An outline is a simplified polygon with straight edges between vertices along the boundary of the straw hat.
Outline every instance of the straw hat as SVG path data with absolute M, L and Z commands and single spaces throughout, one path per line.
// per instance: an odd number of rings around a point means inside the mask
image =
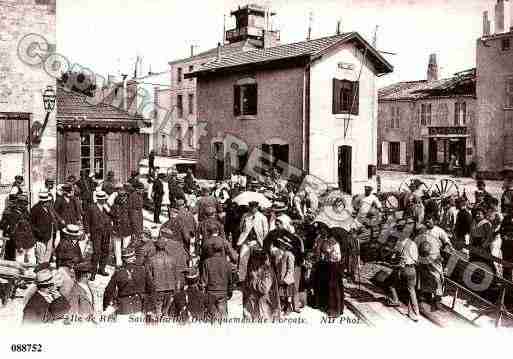
M 52 199 L 49 194 L 48 191 L 40 191 L 38 195 L 39 201 L 42 202 L 51 201 Z
M 69 224 L 61 231 L 64 233 L 69 236 L 78 237 L 80 237 L 83 233 L 78 225 L 70 224 Z

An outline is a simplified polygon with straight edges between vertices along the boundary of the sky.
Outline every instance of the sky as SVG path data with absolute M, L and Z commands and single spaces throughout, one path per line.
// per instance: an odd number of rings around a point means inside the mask
M 280 30 L 282 43 L 298 42 L 306 39 L 310 13 L 312 13 L 312 38 L 334 35 L 338 19 L 342 22 L 342 31 L 357 31 L 371 42 L 377 25 L 377 50 L 396 53 L 385 57 L 394 67 L 394 72 L 379 80 L 383 86 L 394 82 L 425 79 L 429 54 L 437 53 L 440 77 L 447 77 L 475 66 L 475 43 L 482 33 L 482 12 L 488 10 L 492 20 L 495 0 L 291 0 L 278 0 L 270 1 L 257 0 L 249 2 L 269 6 L 276 14 L 273 21 L 274 29 Z M 234 28 L 234 19 L 228 14 L 240 5 L 247 5 L 247 0 L 192 0 L 182 1 L 160 0 L 58 0 L 57 5 L 57 51 L 72 63 L 79 63 L 104 76 L 108 73 L 133 73 L 135 59 L 138 54 L 143 57 L 143 71 L 167 71 L 167 62 L 190 55 L 190 46 L 194 44 L 196 53 L 214 47 L 222 40 L 224 16 L 226 14 L 226 29 Z

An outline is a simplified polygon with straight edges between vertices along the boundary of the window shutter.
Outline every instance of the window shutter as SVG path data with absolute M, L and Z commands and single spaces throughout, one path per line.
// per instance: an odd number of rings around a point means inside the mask
M 461 108 L 462 115 L 462 119 L 461 123 L 462 125 L 466 125 L 466 120 L 467 114 L 466 103 L 464 102 L 462 102 L 460 106 Z
M 339 111 L 340 107 L 340 81 L 334 78 L 333 80 L 332 91 L 332 112 L 333 114 L 337 114 L 341 111 Z
M 66 160 L 66 171 L 65 176 L 67 177 L 73 175 L 78 178 L 80 177 L 81 164 L 80 159 L 81 153 L 80 132 L 67 132 L 65 135 L 66 148 L 66 152 L 65 156 Z
M 382 144 L 382 165 L 388 165 L 389 163 L 388 156 L 389 148 L 389 144 L 387 141 L 383 141 Z
M 406 142 L 400 142 L 400 164 L 402 165 L 406 165 Z
M 121 134 L 117 133 L 109 132 L 105 137 L 105 157 L 106 161 L 104 174 L 106 175 L 109 171 L 113 171 L 115 175 L 115 178 L 123 182 L 127 179 L 123 176 L 122 167 L 122 158 L 121 153 L 122 149 L 121 138 Z
M 459 123 L 459 120 L 460 106 L 459 102 L 455 102 L 454 122 L 454 124 L 456 127 Z
M 240 103 L 240 86 L 238 85 L 234 85 L 234 116 L 238 116 L 241 114 Z
M 353 96 L 351 100 L 352 102 L 351 114 L 356 115 L 360 114 L 359 113 L 359 84 L 358 82 L 354 82 L 353 85 L 353 92 L 352 96 Z

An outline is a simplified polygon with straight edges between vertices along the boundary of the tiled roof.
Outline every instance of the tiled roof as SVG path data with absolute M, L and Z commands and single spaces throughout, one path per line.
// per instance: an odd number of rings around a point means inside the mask
M 103 124 L 108 127 L 128 127 L 132 128 L 141 126 L 146 120 L 140 115 L 133 115 L 116 107 L 102 102 L 96 105 L 89 103 L 92 100 L 85 95 L 59 86 L 57 89 L 57 120 L 60 125 L 64 123 L 69 124 L 75 122 L 80 122 L 80 124 L 86 126 L 90 123 L 94 123 L 97 128 Z
M 378 90 L 378 96 L 380 101 L 402 100 L 413 100 L 427 98 L 435 96 L 458 96 L 462 95 L 475 96 L 475 79 L 476 81 L 475 69 L 471 69 L 456 74 L 452 77 L 429 82 L 426 80 L 401 82 L 390 85 Z
M 230 44 L 226 44 L 221 46 L 221 50 L 222 54 L 226 56 L 232 54 L 236 52 L 245 51 L 249 51 L 258 48 L 253 42 L 247 40 Z M 217 56 L 217 47 L 213 48 L 197 54 L 191 57 L 170 61 L 169 65 L 185 62 L 195 61 L 203 59 L 208 60 L 212 58 Z
M 369 49 L 368 57 L 375 62 L 381 73 L 385 73 L 392 72 L 393 68 L 386 60 L 357 33 L 351 32 L 312 40 L 282 45 L 261 49 L 252 50 L 243 52 L 235 52 L 231 54 L 222 53 L 220 61 L 213 59 L 202 66 L 195 71 L 186 75 L 186 77 L 193 77 L 201 73 L 247 65 L 254 65 L 276 61 L 301 57 L 314 57 L 328 51 L 332 46 L 352 40 L 357 40 Z

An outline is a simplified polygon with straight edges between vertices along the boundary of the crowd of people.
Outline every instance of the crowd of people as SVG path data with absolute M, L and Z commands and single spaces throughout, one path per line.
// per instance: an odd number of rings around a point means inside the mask
M 7 238 L 4 259 L 34 268 L 35 280 L 25 299 L 24 322 L 51 322 L 69 316 L 92 317 L 97 316 L 91 284 L 100 276 L 108 277 L 101 306 L 104 313 L 115 313 L 118 319 L 139 314 L 149 322 L 170 319 L 185 321 L 228 318 L 228 302 L 236 289 L 242 291 L 242 315 L 249 320 L 264 321 L 285 317 L 307 305 L 319 309 L 331 317 L 338 317 L 344 312 L 344 284 L 346 280 L 358 281 L 361 245 L 374 235 L 376 217 L 386 217 L 384 208 L 372 185 L 367 183 L 364 193 L 353 199 L 354 219 L 350 227 L 338 227 L 316 219 L 323 206 L 316 191 L 308 186 L 300 187 L 282 180 L 276 169 L 265 174 L 263 180 L 256 181 L 236 172 L 229 180 L 216 182 L 215 188 L 199 187 L 190 170 L 182 180 L 175 171 L 162 173 L 153 167 L 147 177 L 134 173 L 126 184 L 120 184 L 111 171 L 104 182 L 98 183 L 85 171 L 78 180 L 72 176 L 56 188 L 54 181 L 48 180 L 35 205 L 29 210 L 22 177 L 16 179 L 0 222 L 1 235 Z M 478 181 L 474 204 L 470 211 L 466 197 L 429 199 L 415 181 L 403 202 L 404 214 L 378 235 L 387 242 L 392 238 L 395 244 L 388 262 L 394 269 L 385 282 L 389 291 L 388 306 L 399 306 L 398 288 L 407 288 L 411 319 L 416 321 L 419 314 L 418 295 L 439 309 L 443 290 L 444 273 L 442 255 L 444 248 L 467 251 L 472 261 L 485 262 L 495 274 L 511 280 L 511 267 L 501 267 L 501 259 L 513 260 L 513 184 L 507 180 L 501 203 L 486 191 L 483 181 Z M 153 224 L 145 230 L 143 208 L 147 204 L 153 209 Z M 4 303 L 13 284 L 5 279 L 1 285 Z

